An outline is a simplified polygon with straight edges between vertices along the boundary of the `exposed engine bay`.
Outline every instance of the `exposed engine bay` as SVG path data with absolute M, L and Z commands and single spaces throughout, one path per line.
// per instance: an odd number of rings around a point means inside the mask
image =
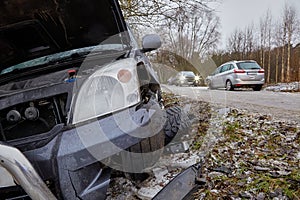
M 67 99 L 67 94 L 60 94 L 55 96 L 28 102 L 12 106 L 1 111 L 1 140 L 4 141 L 8 141 L 43 133 L 50 131 L 54 126 L 58 124 L 65 123 L 66 114 L 65 110 L 65 106 Z M 20 135 L 20 130 L 22 130 L 22 135 Z
M 27 80 L 22 80 L 10 83 L 0 86 L 1 95 L 0 102 L 0 141 L 10 141 L 49 132 L 53 127 L 59 124 L 66 124 L 67 113 L 69 102 L 68 97 L 72 91 L 73 84 L 67 82 L 69 75 L 67 69 L 62 71 L 56 72 Z
M 77 76 L 79 67 L 72 67 L 83 64 L 80 62 L 74 63 L 70 65 L 63 65 L 63 70 L 52 72 L 42 71 L 37 73 L 33 73 L 27 76 L 23 76 L 19 79 L 15 79 L 8 83 L 0 86 L 0 141 L 14 141 L 18 142 L 19 139 L 30 137 L 40 134 L 46 134 L 52 130 L 57 125 L 65 126 L 68 122 L 72 98 L 74 97 L 73 93 L 82 81 L 96 70 L 100 68 L 113 59 L 107 57 L 105 61 L 101 60 L 101 65 L 95 64 L 95 60 L 89 61 L 84 65 L 93 66 L 80 71 L 80 75 Z M 139 64 L 136 66 L 141 82 L 141 95 L 144 100 L 148 99 L 149 91 L 155 91 L 157 86 L 156 84 L 147 84 L 147 82 L 156 83 L 151 78 L 143 64 Z

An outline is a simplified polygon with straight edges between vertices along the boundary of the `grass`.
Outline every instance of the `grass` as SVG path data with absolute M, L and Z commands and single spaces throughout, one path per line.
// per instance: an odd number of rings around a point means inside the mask
M 203 140 L 198 141 L 200 140 L 196 141 L 195 141 L 192 146 L 192 150 L 199 150 L 201 147 L 203 143 Z
M 255 197 L 258 193 L 262 192 L 266 194 L 266 199 L 270 198 L 269 194 L 281 188 L 283 194 L 290 199 L 300 199 L 300 176 L 299 161 L 293 156 L 291 157 L 290 153 L 294 147 L 285 145 L 283 135 L 285 130 L 298 133 L 298 137 L 296 137 L 294 143 L 300 143 L 299 128 L 293 128 L 293 124 L 287 127 L 280 123 L 259 120 L 260 115 L 249 115 L 244 112 L 240 112 L 237 110 L 228 114 L 228 118 L 223 118 L 221 123 L 220 132 L 215 134 L 222 136 L 219 141 L 209 153 L 206 157 L 208 158 L 204 164 L 203 168 L 208 169 L 212 169 L 218 166 L 229 165 L 234 172 L 230 175 L 223 175 L 212 179 L 208 179 L 208 183 L 198 191 L 196 197 L 205 196 L 204 199 L 230 198 L 232 195 L 237 197 L 239 193 L 247 191 Z M 262 160 L 266 161 L 266 167 L 276 170 L 281 167 L 272 164 L 269 166 L 268 162 L 279 161 L 288 163 L 288 170 L 293 169 L 289 175 L 280 177 L 275 177 L 267 172 L 256 171 L 254 167 L 259 165 Z M 199 122 L 195 139 L 193 143 L 192 150 L 198 150 L 202 148 L 207 131 L 212 124 L 208 121 L 203 120 Z M 211 192 L 216 189 L 219 193 Z M 250 176 L 253 181 L 248 181 Z M 219 149 L 225 149 L 224 152 Z M 207 170 L 208 174 L 211 171 Z
M 254 180 L 253 182 L 247 185 L 245 189 L 248 191 L 265 192 L 263 193 L 269 194 L 270 192 L 274 192 L 277 189 L 282 189 L 284 195 L 291 199 L 299 199 L 300 195 L 299 181 L 297 186 L 297 184 L 293 185 L 290 180 L 290 177 L 297 178 L 295 179 L 300 180 L 300 174 L 299 170 L 294 171 L 291 175 L 287 177 L 277 178 L 271 177 L 270 175 L 263 173 L 256 174 L 253 178 Z

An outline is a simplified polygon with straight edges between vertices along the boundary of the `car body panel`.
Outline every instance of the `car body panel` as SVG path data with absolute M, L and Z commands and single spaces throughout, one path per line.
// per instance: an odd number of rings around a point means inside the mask
M 159 124 L 154 125 L 161 130 L 154 130 L 146 126 L 160 115 L 162 109 L 158 77 L 144 53 L 158 48 L 161 44 L 159 37 L 154 35 L 146 36 L 142 41 L 144 49 L 138 49 L 137 42 L 125 22 L 117 0 L 91 0 L 87 6 L 87 2 L 82 0 L 43 1 L 32 0 L 24 1 L 13 0 L 7 1 L 0 7 L 0 11 L 4 16 L 0 20 L 0 68 L 1 72 L 0 85 L 0 141 L 21 151 L 29 161 L 42 179 L 58 199 L 105 199 L 106 193 L 110 180 L 111 168 L 108 162 L 111 156 L 119 156 L 130 148 L 143 140 L 154 137 L 158 132 L 162 134 L 163 120 L 159 120 Z M 84 94 L 107 100 L 109 105 L 111 99 L 106 91 L 113 91 L 116 84 L 122 84 L 126 87 L 136 86 L 133 94 L 124 92 L 124 98 L 129 102 L 116 109 L 72 123 L 74 113 L 72 109 L 78 97 L 78 92 L 90 77 L 96 83 L 103 83 L 98 80 L 105 77 L 113 84 L 107 86 L 102 84 L 97 85 L 93 88 L 95 93 L 89 87 Z M 4 178 L 10 180 L 4 183 L 0 182 L 0 197 L 9 199 L 22 198 L 26 195 L 20 186 L 8 187 L 13 185 L 10 176 L 3 169 L 0 174 L 0 179 Z M 83 98 L 87 107 L 102 106 L 97 104 L 92 104 Z M 129 76 L 124 81 L 122 70 Z M 153 111 L 154 106 L 159 110 Z
M 152 120 L 149 116 L 153 115 L 152 111 L 140 112 L 138 106 L 134 106 L 109 116 L 103 117 L 98 120 L 91 122 L 66 130 L 61 128 L 59 132 L 55 133 L 55 137 L 49 141 L 46 145 L 27 151 L 23 151 L 24 155 L 28 158 L 43 180 L 54 180 L 57 176 L 60 180 L 60 190 L 65 191 L 61 194 L 63 199 L 76 199 L 78 195 L 85 191 L 84 196 L 90 195 L 94 198 L 101 199 L 105 199 L 106 190 L 109 185 L 110 176 L 104 164 L 98 162 L 123 151 L 133 145 L 141 141 L 141 137 L 136 137 L 133 135 L 141 135 L 141 128 L 143 131 L 142 137 L 153 136 L 152 130 L 145 131 L 143 123 L 150 123 L 144 120 L 142 125 L 140 119 L 145 119 Z M 78 186 L 77 191 L 72 186 L 79 183 L 73 181 L 81 177 L 86 177 L 85 181 L 92 183 L 96 179 L 104 179 L 96 183 L 100 184 L 93 186 L 98 189 L 88 190 L 89 184 L 84 186 Z M 122 118 L 124 123 L 134 123 L 138 128 L 132 129 L 132 132 L 122 130 L 117 120 L 117 115 L 126 116 L 128 118 Z M 8 186 L 14 186 L 13 182 L 3 183 L 0 188 L 4 189 Z M 6 178 L 11 177 L 4 170 L 0 175 L 5 175 Z M 75 173 L 81 173 L 80 177 Z M 73 174 L 71 179 L 70 176 L 71 172 Z M 85 172 L 85 168 L 90 170 Z
M 69 1 L 45 1 L 31 0 L 23 1 L 11 0 L 0 6 L 0 11 L 2 16 L 0 20 L 0 53 L 0 67 L 2 68 L 36 58 L 55 53 L 85 47 L 98 45 L 112 36 L 122 33 L 119 37 L 114 37 L 112 43 L 128 45 L 130 41 L 127 32 L 127 28 L 122 15 L 117 1 L 113 0 L 92 0 L 87 3 L 83 0 Z

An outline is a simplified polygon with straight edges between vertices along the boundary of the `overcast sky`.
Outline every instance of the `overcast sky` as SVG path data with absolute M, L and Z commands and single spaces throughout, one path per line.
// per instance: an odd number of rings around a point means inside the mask
M 290 5 L 296 7 L 298 17 L 300 17 L 300 0 L 224 0 L 221 4 L 217 5 L 216 8 L 217 13 L 221 20 L 221 33 L 223 42 L 222 46 L 225 47 L 226 39 L 237 27 L 244 29 L 246 25 L 250 25 L 253 21 L 254 25 L 260 24 L 259 23 L 260 18 L 266 13 L 269 8 L 272 14 L 272 15 L 276 20 L 282 16 L 283 9 L 286 2 Z

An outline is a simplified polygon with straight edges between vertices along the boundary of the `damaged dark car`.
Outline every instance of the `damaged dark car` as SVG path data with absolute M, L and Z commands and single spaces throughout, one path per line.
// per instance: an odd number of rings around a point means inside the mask
M 165 138 L 164 131 L 166 116 L 163 110 L 161 91 L 157 76 L 144 53 L 159 48 L 162 43 L 157 35 L 145 35 L 140 49 L 123 17 L 117 0 L 92 0 L 88 2 L 81 0 L 46 1 L 30 0 L 24 1 L 0 1 L 0 58 L 0 199 L 105 199 L 110 180 L 112 169 L 132 174 L 142 172 L 144 168 L 153 165 L 161 153 Z

